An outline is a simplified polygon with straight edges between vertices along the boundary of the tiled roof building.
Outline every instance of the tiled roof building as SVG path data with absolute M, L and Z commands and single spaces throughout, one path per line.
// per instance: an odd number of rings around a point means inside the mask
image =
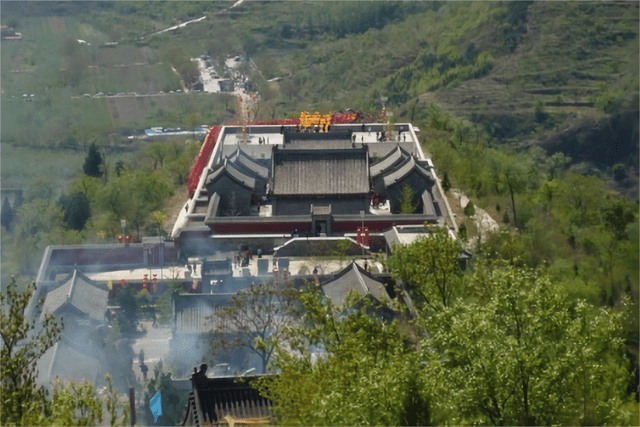
M 352 290 L 364 297 L 369 296 L 379 302 L 391 300 L 383 284 L 359 266 L 354 261 L 352 263 L 335 276 L 332 280 L 322 284 L 322 290 L 326 296 L 330 298 L 335 305 L 343 305 L 347 296 Z
M 258 420 L 269 421 L 272 413 L 272 402 L 264 397 L 255 389 L 250 386 L 250 382 L 260 377 L 227 377 L 209 378 L 205 376 L 207 365 L 201 365 L 200 371 L 194 373 L 191 379 L 193 389 L 189 396 L 185 415 L 182 421 L 181 426 L 199 426 L 210 425 L 224 420 L 227 416 L 232 417 L 239 425 L 244 420 L 254 422 Z
M 67 278 L 63 279 L 58 286 L 48 292 L 45 299 L 41 316 L 47 314 L 53 314 L 57 316 L 64 315 L 65 317 L 72 316 L 88 319 L 96 323 L 101 323 L 105 320 L 105 316 L 107 305 L 108 291 L 99 287 L 90 279 L 84 274 L 75 269 Z

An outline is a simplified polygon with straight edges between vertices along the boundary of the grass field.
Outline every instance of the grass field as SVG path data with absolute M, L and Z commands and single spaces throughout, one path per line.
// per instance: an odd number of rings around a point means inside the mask
M 82 169 L 86 154 L 82 149 L 77 150 L 45 149 L 10 145 L 12 144 L 3 144 L 0 148 L 0 157 L 2 186 L 8 188 L 23 188 L 36 178 L 43 178 L 53 183 L 54 187 L 65 188 L 68 180 L 77 176 L 82 173 Z M 130 162 L 135 159 L 137 150 L 144 144 L 140 143 L 136 146 L 127 147 L 125 151 L 104 152 L 109 167 L 113 168 L 116 162 L 120 160 Z

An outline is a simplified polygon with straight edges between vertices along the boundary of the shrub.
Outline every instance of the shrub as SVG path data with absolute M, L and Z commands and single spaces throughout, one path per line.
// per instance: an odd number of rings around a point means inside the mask
M 475 208 L 472 201 L 470 200 L 464 208 L 464 213 L 465 215 L 470 217 L 474 215 L 475 213 Z

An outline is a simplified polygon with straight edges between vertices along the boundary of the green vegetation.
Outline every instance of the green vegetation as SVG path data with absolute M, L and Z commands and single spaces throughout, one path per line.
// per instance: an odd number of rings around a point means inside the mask
M 412 188 L 407 184 L 402 189 L 399 197 L 400 207 L 400 212 L 404 214 L 410 214 L 414 212 L 416 208 L 413 202 L 414 196 L 414 192 Z
M 3 308 L 0 312 L 0 326 L 2 341 L 0 352 L 2 376 L 1 388 L 2 408 L 0 415 L 0 422 L 5 425 L 96 425 L 103 420 L 103 403 L 96 395 L 94 387 L 90 382 L 77 383 L 72 380 L 65 385 L 59 380 L 53 382 L 53 395 L 51 400 L 47 399 L 48 393 L 45 387 L 36 384 L 36 363 L 40 357 L 60 339 L 63 326 L 62 321 L 57 321 L 52 314 L 45 314 L 41 324 L 37 324 L 25 318 L 25 310 L 35 289 L 35 283 L 30 284 L 23 292 L 16 291 L 14 279 L 7 287 L 7 293 L 0 292 L 0 302 Z M 111 425 L 126 425 L 128 417 L 128 409 L 118 401 L 118 394 L 114 392 L 111 378 L 107 375 L 107 409 L 111 415 Z M 120 410 L 123 414 L 122 424 L 116 423 Z
M 291 329 L 288 343 L 276 353 L 274 365 L 282 371 L 278 377 L 266 378 L 254 385 L 275 402 L 276 423 L 286 425 L 535 425 L 624 424 L 637 422 L 636 404 L 625 390 L 629 383 L 628 362 L 624 354 L 623 317 L 630 312 L 629 306 L 618 312 L 603 310 L 573 299 L 544 272 L 510 266 L 502 262 L 481 262 L 472 274 L 464 274 L 459 270 L 457 244 L 444 235 L 435 237 L 453 250 L 446 253 L 430 253 L 430 237 L 417 241 L 389 258 L 393 270 L 406 284 L 417 283 L 420 289 L 409 285 L 409 289 L 420 296 L 413 322 L 385 322 L 366 313 L 333 306 L 315 287 L 308 287 L 299 297 L 305 311 L 303 323 Z M 456 278 L 456 286 L 442 287 L 444 272 Z M 425 259 L 434 260 L 432 265 L 419 274 Z
M 0 291 L 0 302 L 3 308 L 0 312 L 0 328 L 2 332 L 2 347 L 0 348 L 2 377 L 1 390 L 2 401 L 1 424 L 25 425 L 37 421 L 44 408 L 47 393 L 45 387 L 36 385 L 36 377 L 35 362 L 51 347 L 59 340 L 63 326 L 62 322 L 57 322 L 51 314 L 45 315 L 40 329 L 36 329 L 36 325 L 25 317 L 25 310 L 35 289 L 35 284 L 29 285 L 25 291 L 20 292 L 15 289 L 15 279 L 8 284 L 6 294 Z
M 458 257 L 461 251 L 460 244 L 448 236 L 445 230 L 433 228 L 429 232 L 431 237 L 419 241 L 411 245 L 394 247 L 393 256 L 388 259 L 387 266 L 396 278 L 400 278 L 405 284 L 409 286 L 412 298 L 417 306 L 421 311 L 434 310 L 450 306 L 454 298 L 459 292 L 460 283 Z
M 47 244 L 112 241 L 121 232 L 119 219 L 126 219 L 132 237 L 159 233 L 167 198 L 184 185 L 199 143 L 178 141 L 148 144 L 126 139 L 133 131 L 152 126 L 190 127 L 234 120 L 234 100 L 227 95 L 193 94 L 156 95 L 160 91 L 181 89 L 194 78 L 193 58 L 206 53 L 214 58 L 218 72 L 227 55 L 248 55 L 259 68 L 244 65 L 260 93 L 257 120 L 298 116 L 300 110 L 327 112 L 351 108 L 378 115 L 383 95 L 397 122 L 409 121 L 421 127 L 420 142 L 433 159 L 446 191 L 457 187 L 470 197 L 469 207 L 482 208 L 501 223 L 501 231 L 481 238 L 472 219 L 464 219 L 459 237 L 475 257 L 469 273 L 460 272 L 453 258 L 436 258 L 443 251 L 452 256 L 460 249 L 436 234 L 436 248 L 424 242 L 399 250 L 387 263 L 417 304 L 418 321 L 387 324 L 353 311 L 338 317 L 312 292 L 302 294 L 310 328 L 296 329 L 301 359 L 281 353 L 273 363 L 283 374 L 271 389 L 280 423 L 327 424 L 637 424 L 637 406 L 630 405 L 624 389 L 637 390 L 627 374 L 638 367 L 638 205 L 618 193 L 638 200 L 638 47 L 637 4 L 621 2 L 375 2 L 366 5 L 344 2 L 245 2 L 231 10 L 225 2 L 4 2 L 2 20 L 24 34 L 22 41 L 2 42 L 2 186 L 24 189 L 24 205 L 10 213 L 2 212 L 2 288 L 28 289 Z M 27 387 L 5 392 L 3 347 L 3 396 L 18 392 L 21 403 L 44 406 L 40 389 Z M 114 325 L 107 349 L 115 360 L 120 348 L 118 329 L 133 326 L 124 318 Z M 21 418 L 30 408 L 17 407 L 7 423 L 46 423 L 52 420 Z M 158 299 L 160 321 L 168 319 L 169 292 Z M 305 346 L 311 342 L 326 350 L 313 364 Z M 134 92 L 154 96 L 86 97 L 98 93 Z M 207 19 L 170 32 L 152 33 L 203 16 Z M 263 353 L 272 343 L 263 338 L 248 343 Z M 90 403 L 92 392 L 78 388 L 74 392 Z M 145 296 L 128 295 L 133 311 Z M 23 94 L 35 94 L 32 101 L 23 100 Z
M 220 357 L 228 354 L 235 348 L 245 348 L 259 356 L 262 362 L 262 373 L 267 373 L 268 364 L 278 344 L 286 333 L 286 329 L 292 317 L 296 315 L 297 310 L 295 304 L 298 291 L 290 285 L 282 289 L 276 289 L 273 284 L 263 283 L 258 285 L 253 285 L 231 297 L 229 304 L 217 310 L 210 320 L 216 326 L 208 336 L 204 337 L 208 341 L 213 357 Z

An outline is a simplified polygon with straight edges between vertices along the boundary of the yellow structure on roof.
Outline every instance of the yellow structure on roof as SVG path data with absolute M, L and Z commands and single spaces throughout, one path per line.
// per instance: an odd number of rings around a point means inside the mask
M 300 122 L 301 126 L 305 127 L 310 127 L 319 126 L 322 133 L 328 131 L 328 128 L 331 123 L 331 114 L 322 115 L 318 112 L 311 114 L 305 111 L 302 111 L 300 117 Z

